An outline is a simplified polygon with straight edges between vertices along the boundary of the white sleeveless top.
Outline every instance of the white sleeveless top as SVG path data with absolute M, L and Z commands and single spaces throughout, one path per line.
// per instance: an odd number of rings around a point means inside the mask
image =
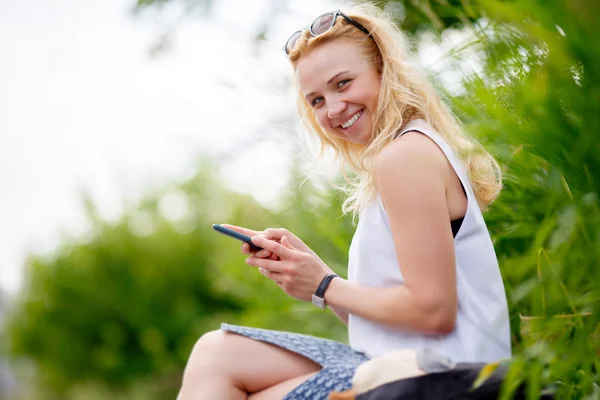
M 354 315 L 349 315 L 348 327 L 350 346 L 372 358 L 398 348 L 429 348 L 458 362 L 490 362 L 511 357 L 511 349 L 509 320 L 506 296 L 493 245 L 464 166 L 447 142 L 423 120 L 415 120 L 406 125 L 399 136 L 409 131 L 419 131 L 433 140 L 444 153 L 461 181 L 467 195 L 468 205 L 465 217 L 454 241 L 458 302 L 458 310 L 454 332 L 444 336 L 432 336 L 407 332 L 376 323 Z M 361 285 L 372 287 L 386 287 L 403 284 L 403 277 L 396 255 L 388 217 L 379 194 L 376 199 L 363 210 L 349 250 L 348 279 Z

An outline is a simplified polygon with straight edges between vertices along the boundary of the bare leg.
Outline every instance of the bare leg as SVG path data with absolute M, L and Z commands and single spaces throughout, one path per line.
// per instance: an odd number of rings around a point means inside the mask
M 321 369 L 319 365 L 304 357 L 276 346 L 253 340 L 237 334 L 221 331 L 214 331 L 206 334 L 196 343 L 184 371 L 183 382 L 178 400 L 246 399 L 248 394 L 256 393 L 290 380 L 317 372 Z M 303 381 L 301 380 L 290 386 L 288 392 Z
M 276 385 L 255 393 L 248 397 L 249 400 L 278 400 L 282 399 L 285 395 L 317 373 L 318 372 L 314 372 L 309 374 L 300 376 L 280 383 Z

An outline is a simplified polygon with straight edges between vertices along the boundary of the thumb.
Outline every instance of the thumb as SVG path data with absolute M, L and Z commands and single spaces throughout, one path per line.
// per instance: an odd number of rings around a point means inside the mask
M 281 240 L 281 244 L 285 247 L 292 250 L 296 250 L 296 248 L 292 246 L 287 237 L 286 236 L 282 236 Z

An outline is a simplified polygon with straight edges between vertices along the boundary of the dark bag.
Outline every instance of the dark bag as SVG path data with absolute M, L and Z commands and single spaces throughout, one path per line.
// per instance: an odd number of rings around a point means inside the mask
M 507 371 L 507 366 L 499 366 L 487 380 L 476 389 L 471 389 L 485 363 L 458 363 L 452 370 L 438 373 L 432 373 L 412 378 L 402 379 L 388 383 L 356 396 L 356 400 L 427 400 L 476 399 L 480 400 L 497 399 L 500 393 L 501 385 Z M 524 384 L 514 394 L 513 399 L 526 399 Z M 555 398 L 551 395 L 546 394 L 539 398 L 546 400 Z

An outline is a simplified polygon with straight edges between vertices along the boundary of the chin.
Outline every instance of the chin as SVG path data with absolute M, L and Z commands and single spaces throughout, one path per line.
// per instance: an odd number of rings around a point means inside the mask
M 370 134 L 354 134 L 349 136 L 342 132 L 336 131 L 334 132 L 328 131 L 331 135 L 343 141 L 358 145 L 367 145 L 370 140 Z
M 371 135 L 369 134 L 364 134 L 357 137 L 351 138 L 353 139 L 347 139 L 353 143 L 365 146 L 371 141 Z
M 362 135 L 354 135 L 350 136 L 342 136 L 344 137 L 337 136 L 341 139 L 347 142 L 358 145 L 365 145 L 369 142 L 368 137 L 366 138 Z
M 366 146 L 368 142 L 367 140 L 347 140 L 350 142 L 357 145 Z

